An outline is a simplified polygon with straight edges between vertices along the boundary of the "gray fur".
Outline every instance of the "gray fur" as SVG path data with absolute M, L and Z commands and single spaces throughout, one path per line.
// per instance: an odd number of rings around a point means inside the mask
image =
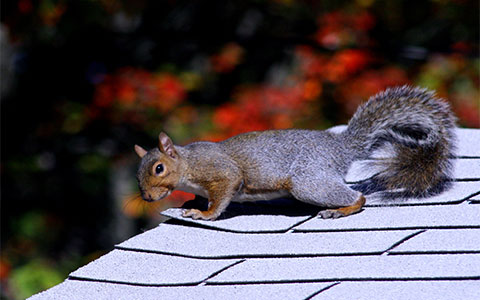
M 237 193 L 230 201 L 245 201 L 266 200 L 281 197 L 292 196 L 301 201 L 325 207 L 335 207 L 352 205 L 358 198 L 360 193 L 351 189 L 343 183 L 343 178 L 349 168 L 350 152 L 341 141 L 340 136 L 324 131 L 298 130 L 272 130 L 260 132 L 252 132 L 236 136 L 219 143 L 199 142 L 176 148 L 181 157 L 188 162 L 189 166 L 204 174 L 208 173 L 207 169 L 213 169 L 222 175 L 233 170 L 241 170 L 241 182 Z M 196 179 L 191 178 L 183 181 L 180 189 L 187 191 L 192 191 Z M 283 188 L 279 187 L 279 183 L 286 183 Z M 209 194 L 206 190 L 200 194 Z M 229 164 L 235 165 L 233 169 Z

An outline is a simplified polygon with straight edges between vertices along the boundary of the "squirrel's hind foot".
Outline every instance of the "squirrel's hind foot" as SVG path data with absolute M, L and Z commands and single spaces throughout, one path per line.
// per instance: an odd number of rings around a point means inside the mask
M 334 219 L 347 216 L 358 212 L 362 210 L 362 208 L 366 201 L 365 197 L 362 195 L 360 195 L 356 202 L 353 205 L 340 208 L 336 209 L 331 209 L 323 210 L 318 213 L 318 216 L 323 219 Z
M 346 216 L 345 215 L 337 210 L 338 209 L 326 209 L 328 210 L 323 210 L 318 213 L 318 216 L 323 219 L 336 219 L 342 217 Z

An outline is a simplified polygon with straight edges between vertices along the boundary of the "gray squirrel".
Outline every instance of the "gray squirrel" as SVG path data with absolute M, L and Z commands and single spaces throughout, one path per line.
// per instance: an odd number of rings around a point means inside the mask
M 319 216 L 323 218 L 336 218 L 346 216 L 360 211 L 365 202 L 366 189 L 354 190 L 345 183 L 344 178 L 353 161 L 370 158 L 377 151 L 387 152 L 389 156 L 371 161 L 379 171 L 372 179 L 377 187 L 387 190 L 400 191 L 404 196 L 422 197 L 444 190 L 450 181 L 452 166 L 449 158 L 453 155 L 455 140 L 455 118 L 448 104 L 435 96 L 433 92 L 417 87 L 404 86 L 387 89 L 373 96 L 364 104 L 359 107 L 349 122 L 346 130 L 340 133 L 328 131 L 288 129 L 284 130 L 272 130 L 244 133 L 220 142 L 196 142 L 183 146 L 174 145 L 171 139 L 164 133 L 160 133 L 158 147 L 148 151 L 135 144 L 135 151 L 141 159 L 137 177 L 142 198 L 147 201 L 159 200 L 167 196 L 174 190 L 180 190 L 208 198 L 208 209 L 204 211 L 193 209 L 184 210 L 183 216 L 195 219 L 214 220 L 219 217 L 232 200 L 236 202 L 266 200 L 284 197 L 292 197 L 300 201 L 331 209 L 319 211 Z

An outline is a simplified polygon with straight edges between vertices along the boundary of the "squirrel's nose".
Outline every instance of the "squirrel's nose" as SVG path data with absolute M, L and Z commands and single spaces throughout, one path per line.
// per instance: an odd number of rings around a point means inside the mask
M 153 202 L 154 201 L 152 196 L 149 194 L 151 193 L 145 192 L 143 194 L 142 192 L 142 197 L 145 201 L 149 202 Z

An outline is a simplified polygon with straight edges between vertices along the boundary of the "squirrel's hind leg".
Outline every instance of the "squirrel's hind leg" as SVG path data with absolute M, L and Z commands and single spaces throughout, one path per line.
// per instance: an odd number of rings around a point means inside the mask
M 292 186 L 291 193 L 297 200 L 322 207 L 328 207 L 333 209 L 324 210 L 320 211 L 318 215 L 322 218 L 337 218 L 347 216 L 360 211 L 365 203 L 365 198 L 363 194 L 350 188 L 344 183 L 334 178 L 317 178 L 313 181 L 311 176 L 297 176 L 296 178 L 292 178 Z

